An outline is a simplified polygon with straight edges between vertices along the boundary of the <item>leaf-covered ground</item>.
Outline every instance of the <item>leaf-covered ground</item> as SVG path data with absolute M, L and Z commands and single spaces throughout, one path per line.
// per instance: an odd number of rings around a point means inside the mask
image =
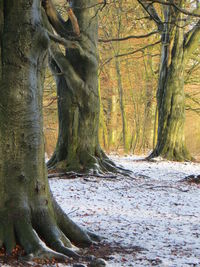
M 128 157 L 124 158 L 114 157 L 115 162 L 133 171 L 133 178 L 127 177 L 118 177 L 115 179 L 90 178 L 66 179 L 51 179 L 51 187 L 56 198 L 64 210 L 69 213 L 71 218 L 83 226 L 92 230 L 104 237 L 103 243 L 98 247 L 91 248 L 91 252 L 103 257 L 107 260 L 109 266 L 117 267 L 140 266 L 169 266 L 171 267 L 200 266 L 200 207 L 199 203 L 200 197 L 200 186 L 179 181 L 190 174 L 200 174 L 200 164 L 169 162 L 160 160 L 153 162 L 140 161 L 138 157 Z

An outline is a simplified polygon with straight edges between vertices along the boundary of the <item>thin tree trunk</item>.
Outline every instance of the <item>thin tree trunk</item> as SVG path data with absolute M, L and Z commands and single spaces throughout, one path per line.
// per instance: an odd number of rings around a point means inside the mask
M 158 122 L 158 110 L 157 106 L 156 106 L 154 118 L 154 123 L 153 138 L 153 149 L 155 149 L 157 142 L 157 136 Z
M 153 92 L 153 75 L 154 77 L 152 62 L 151 50 L 153 49 L 148 49 L 148 55 L 145 57 L 144 55 L 145 75 L 145 97 L 144 95 L 145 101 L 144 118 L 143 123 L 142 142 L 142 147 L 143 153 L 150 149 L 151 145 L 152 136 L 151 132 L 152 128 L 152 112 Z
M 117 78 L 118 90 L 119 97 L 120 107 L 122 122 L 123 139 L 123 143 L 124 151 L 127 153 L 129 149 L 128 136 L 127 124 L 125 108 L 124 99 L 124 94 L 122 84 L 122 80 L 120 68 L 120 63 L 118 58 L 116 56 L 115 58 L 115 62 Z
M 110 101 L 109 112 L 110 112 L 109 123 L 110 127 L 109 128 L 109 148 L 112 150 L 116 147 L 118 134 L 117 129 L 117 100 L 116 89 L 114 88 L 112 88 L 112 93 Z
M 103 144 L 105 149 L 107 150 L 108 148 L 108 133 L 107 126 L 105 120 L 104 114 L 103 105 L 101 97 L 101 93 L 100 78 L 98 79 L 99 81 L 99 89 L 100 105 L 100 125 L 101 133 L 99 130 L 99 137 L 101 134 L 102 142 Z

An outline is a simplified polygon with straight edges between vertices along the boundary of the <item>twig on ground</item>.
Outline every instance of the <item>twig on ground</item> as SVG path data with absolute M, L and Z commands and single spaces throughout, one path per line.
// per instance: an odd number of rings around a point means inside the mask
M 89 174 L 84 174 L 78 173 L 71 171 L 73 172 L 56 173 L 50 173 L 48 176 L 49 179 L 54 178 L 66 179 L 70 179 L 84 177 L 85 182 L 86 181 L 90 181 L 90 180 L 86 178 L 92 177 L 97 178 L 114 179 L 118 177 L 120 175 L 108 174 L 105 173 L 105 175 L 103 174 L 94 174 L 96 173 L 92 174 L 93 173 Z
M 155 186 L 147 187 L 147 189 L 154 189 L 159 188 L 163 189 L 161 188 L 166 189 L 167 188 L 171 189 L 175 189 L 182 192 L 187 192 L 190 190 L 188 189 L 183 189 L 172 186 L 168 185 L 170 186 L 165 185 L 161 185 L 159 186 Z
M 181 182 L 187 182 L 189 184 L 200 184 L 200 175 L 191 175 L 187 176 L 184 178 L 178 181 Z
M 69 215 L 77 211 L 78 210 L 80 209 L 78 208 L 74 210 L 73 210 L 66 214 Z

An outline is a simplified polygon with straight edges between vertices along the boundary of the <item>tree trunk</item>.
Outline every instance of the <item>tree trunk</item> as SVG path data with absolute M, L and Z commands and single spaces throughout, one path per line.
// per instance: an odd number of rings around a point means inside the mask
M 3 10 L 3 0 L 0 0 L 0 78 L 2 75 L 2 47 L 1 49 L 2 44 L 2 40 L 3 26 L 4 21 Z
M 123 144 L 124 152 L 127 153 L 129 149 L 128 135 L 127 124 L 126 114 L 125 109 L 124 98 L 124 94 L 122 84 L 122 80 L 120 68 L 120 63 L 118 58 L 116 56 L 115 58 L 115 64 L 117 77 L 118 91 L 119 97 L 120 107 L 122 122 L 123 141 Z
M 20 0 L 0 0 L 0 30 L 1 34 L 0 51 L 1 51 L 0 72 L 0 155 L 0 246 L 4 245 L 9 254 L 15 246 L 16 242 L 23 247 L 26 253 L 33 258 L 44 258 L 64 260 L 68 258 L 65 255 L 72 257 L 79 257 L 75 252 L 67 247 L 72 247 L 70 240 L 77 243 L 91 244 L 90 233 L 85 232 L 75 224 L 64 214 L 51 195 L 48 183 L 44 157 L 44 147 L 42 109 L 42 103 L 44 72 L 44 64 L 46 60 L 46 53 L 49 43 L 49 39 L 41 24 L 41 17 L 40 13 L 41 9 L 39 0 L 32 0 L 28 1 Z M 40 239 L 44 241 L 49 248 Z
M 157 136 L 158 122 L 158 110 L 157 105 L 155 109 L 154 120 L 153 135 L 153 147 L 152 145 L 153 149 L 155 149 L 157 142 Z
M 98 78 L 99 84 L 99 89 L 100 105 L 100 118 L 99 127 L 100 125 L 99 135 L 100 143 L 102 143 L 106 151 L 107 149 L 108 151 L 108 133 L 107 126 L 105 120 L 104 111 L 101 95 L 100 78 Z
M 184 126 L 185 120 L 185 107 L 184 84 L 184 68 L 185 64 L 184 59 L 184 35 L 183 22 L 178 22 L 182 15 L 178 14 L 176 20 L 172 20 L 172 11 L 170 7 L 167 7 L 166 18 L 165 30 L 162 37 L 163 42 L 161 56 L 160 74 L 157 94 L 158 114 L 158 125 L 157 144 L 149 158 L 160 156 L 170 160 L 178 160 L 176 161 L 190 160 L 191 157 L 185 146 Z
M 146 57 L 144 56 L 145 76 L 145 90 L 144 103 L 145 105 L 144 112 L 143 128 L 142 133 L 142 145 L 141 143 L 142 153 L 144 153 L 151 148 L 152 135 L 151 131 L 152 131 L 152 117 L 153 109 L 153 94 L 154 86 L 153 81 L 154 77 L 153 68 L 152 55 L 151 57 L 152 50 L 150 47 L 148 50 L 147 48 L 148 54 Z
M 118 128 L 117 111 L 117 99 L 116 90 L 114 87 L 112 90 L 112 94 L 110 104 L 110 116 L 109 121 L 110 125 L 109 134 L 109 146 L 111 147 L 111 151 L 112 150 L 116 149 L 116 144 L 118 147 L 118 134 L 119 134 L 117 130 Z
M 66 171 L 72 171 L 88 173 L 101 173 L 109 171 L 116 171 L 115 165 L 107 157 L 100 147 L 98 137 L 100 106 L 98 86 L 98 53 L 97 49 L 98 31 L 97 0 L 74 0 L 72 3 L 72 8 L 79 24 L 81 34 L 79 40 L 79 44 L 81 48 L 81 52 L 77 49 L 67 49 L 65 56 L 61 56 L 57 48 L 51 49 L 51 68 L 56 78 L 57 85 L 58 103 L 59 129 L 58 139 L 55 151 L 52 157 L 48 163 L 48 167 L 60 169 Z M 72 32 L 72 27 L 70 23 L 66 23 L 65 28 L 66 32 Z

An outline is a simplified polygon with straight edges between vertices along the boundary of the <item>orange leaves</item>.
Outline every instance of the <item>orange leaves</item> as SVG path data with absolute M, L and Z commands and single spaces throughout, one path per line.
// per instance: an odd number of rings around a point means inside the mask
M 17 245 L 16 246 L 12 251 L 12 256 L 15 257 L 21 256 L 25 254 L 25 253 L 21 246 Z
M 56 260 L 54 259 L 48 260 L 50 259 L 34 259 L 34 262 L 38 264 L 48 264 L 52 265 L 50 264 L 55 265 L 55 263 L 57 267 L 58 265 L 58 264 Z
M 0 250 L 0 257 L 6 256 L 5 255 L 5 250 L 6 249 L 2 248 Z

